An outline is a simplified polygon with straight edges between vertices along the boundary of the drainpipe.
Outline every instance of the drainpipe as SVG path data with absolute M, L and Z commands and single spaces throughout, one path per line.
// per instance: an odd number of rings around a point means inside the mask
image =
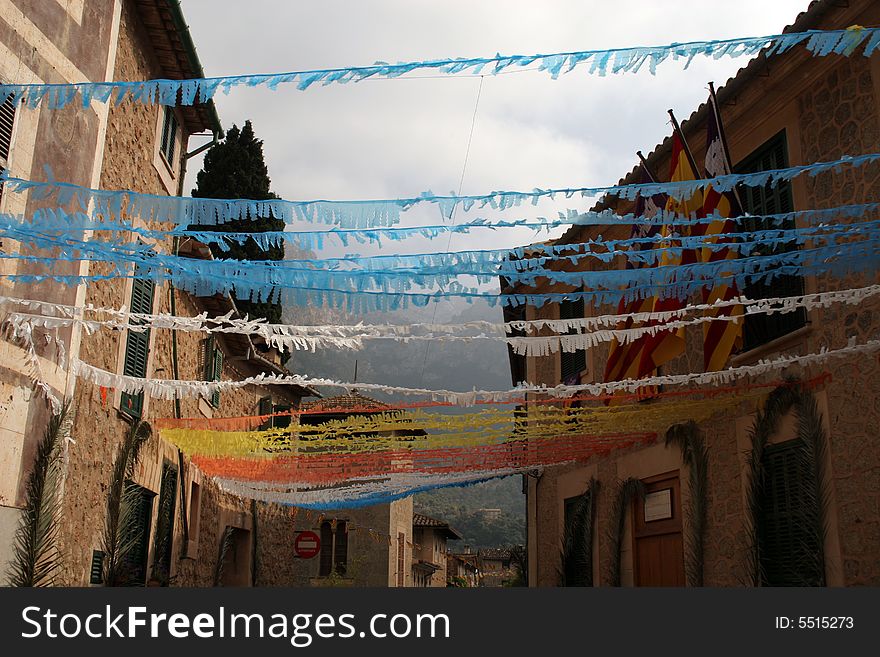
M 180 507 L 183 532 L 183 549 L 181 553 L 181 558 L 185 557 L 189 540 L 188 521 L 186 503 L 185 462 L 182 450 L 178 449 L 178 456 L 180 496 L 181 503 Z M 183 196 L 184 183 L 188 160 L 218 143 L 220 133 L 213 131 L 213 140 L 190 152 L 182 152 L 180 157 L 179 178 L 177 196 Z M 180 380 L 178 352 L 177 330 L 172 330 L 172 375 L 175 380 Z M 169 283 L 170 297 L 170 312 L 172 316 L 177 316 L 175 287 L 172 279 Z M 175 396 L 174 403 L 175 418 L 180 419 L 182 415 L 181 404 L 179 396 Z M 173 239 L 173 253 L 175 257 L 179 255 L 180 238 L 176 236 Z

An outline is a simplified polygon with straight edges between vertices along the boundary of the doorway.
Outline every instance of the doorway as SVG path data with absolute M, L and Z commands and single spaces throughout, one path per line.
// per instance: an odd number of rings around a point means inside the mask
M 684 587 L 685 583 L 679 471 L 671 472 L 644 479 L 645 499 L 635 501 L 632 509 L 634 552 L 634 582 L 636 586 L 651 586 Z

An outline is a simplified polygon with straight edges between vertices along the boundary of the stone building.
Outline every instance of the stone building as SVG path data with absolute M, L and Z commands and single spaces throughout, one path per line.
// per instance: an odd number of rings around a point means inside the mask
M 465 546 L 464 551 L 457 553 L 447 552 L 446 558 L 447 570 L 447 586 L 452 587 L 474 588 L 480 585 L 480 579 L 479 556 L 470 550 L 469 546 Z
M 596 515 L 591 537 L 592 571 L 586 580 L 596 585 L 682 585 L 701 581 L 708 586 L 810 584 L 814 585 L 880 585 L 880 438 L 875 428 L 880 416 L 880 365 L 876 357 L 854 356 L 803 369 L 795 367 L 750 379 L 755 383 L 778 381 L 790 376 L 814 383 L 803 393 L 791 394 L 786 385 L 694 428 L 682 423 L 675 429 L 703 439 L 708 461 L 704 494 L 696 486 L 699 476 L 662 432 L 649 441 L 580 462 L 530 472 L 527 477 L 528 572 L 531 586 L 561 585 L 563 535 L 585 494 Z M 745 172 L 792 166 L 880 151 L 880 55 L 813 57 L 799 47 L 780 55 L 756 57 L 716 93 L 734 171 Z M 782 354 L 809 354 L 841 347 L 854 335 L 859 343 L 878 338 L 880 307 L 874 299 L 855 306 L 837 305 L 782 314 L 746 317 L 743 347 L 726 366 L 746 365 Z M 880 167 L 874 164 L 809 176 L 745 194 L 745 210 L 756 215 L 875 202 L 880 188 Z M 584 351 L 529 358 L 511 355 L 513 381 L 553 385 L 602 381 L 609 352 L 608 342 Z M 880 24 L 880 4 L 866 0 L 843 3 L 820 0 L 799 16 L 787 32 Z M 875 273 L 780 277 L 761 290 L 757 285 L 744 291 L 753 298 L 849 289 L 878 283 Z M 591 316 L 618 312 L 616 306 L 591 307 L 572 302 L 509 309 L 506 320 Z M 700 325 L 687 326 L 685 352 L 662 367 L 662 375 L 703 371 L 703 337 Z M 709 105 L 700 106 L 681 126 L 698 164 L 704 161 Z M 573 226 L 556 244 L 630 237 L 630 226 Z M 623 536 L 616 534 L 615 500 L 620 499 L 620 481 L 641 481 L 645 491 L 624 506 Z M 670 168 L 671 138 L 647 155 L 648 166 L 664 181 Z M 796 464 L 795 449 L 807 442 L 809 431 L 818 453 L 812 470 Z M 807 510 L 820 526 L 821 539 L 804 529 Z M 599 205 L 625 215 L 631 204 L 609 200 Z M 701 535 L 693 514 L 702 505 L 706 525 Z M 584 259 L 592 269 L 625 266 Z M 566 293 L 574 288 L 545 284 L 538 289 Z M 751 466 L 747 457 L 759 439 L 762 446 Z M 620 182 L 641 183 L 638 168 Z M 702 559 L 689 550 L 702 535 Z M 646 399 L 643 405 L 662 404 L 662 399 Z
M 345 586 L 408 587 L 413 585 L 409 566 L 413 555 L 413 501 L 411 495 L 386 503 L 347 509 L 328 510 L 322 513 L 301 511 L 294 516 L 288 514 L 281 521 L 288 535 L 296 536 L 305 531 L 313 532 L 320 538 L 320 553 L 313 558 L 292 560 L 289 586 Z M 355 391 L 306 403 L 302 406 L 301 425 L 315 425 L 348 418 L 377 416 L 389 413 L 399 414 L 386 404 Z M 415 439 L 426 434 L 422 429 L 408 429 L 378 434 L 409 437 Z
M 414 514 L 412 522 L 414 547 L 412 559 L 412 578 L 414 587 L 447 587 L 447 540 L 461 540 L 462 536 L 446 522 L 420 514 Z
M 74 377 L 65 366 L 73 358 L 114 373 L 147 378 L 191 380 L 236 380 L 262 373 L 284 374 L 278 354 L 247 335 L 215 337 L 158 329 L 142 332 L 103 329 L 88 335 L 76 323 L 48 341 L 34 340 L 40 374 L 56 397 L 72 400 L 72 438 L 65 446 L 64 480 L 59 544 L 64 564 L 60 583 L 77 586 L 101 583 L 104 528 L 114 460 L 125 437 L 136 423 L 160 418 L 253 416 L 297 407 L 301 398 L 315 391 L 291 386 L 251 386 L 198 399 L 165 400 L 105 389 Z M 136 546 L 127 559 L 128 579 L 133 584 L 206 586 L 291 584 L 294 579 L 291 526 L 294 509 L 253 502 L 222 492 L 176 448 L 151 431 L 129 485 L 137 494 L 137 521 L 131 536 Z M 64 110 L 30 109 L 9 102 L 0 111 L 0 152 L 3 166 L 16 177 L 45 181 L 44 165 L 50 167 L 55 178 L 91 188 L 124 189 L 159 195 L 181 195 L 192 135 L 204 135 L 203 145 L 220 136 L 222 127 L 212 104 L 175 108 L 126 102 L 110 106 L 96 102 L 87 110 L 74 103 Z M 13 0 L 0 7 L 0 78 L 9 82 L 65 82 L 202 77 L 202 70 L 178 3 L 171 0 L 79 0 L 75 1 Z M 33 358 L 22 342 L 4 339 L 0 343 L 0 563 L 5 571 L 36 445 L 44 431 L 51 410 L 46 397 L 33 391 Z M 19 278 L 39 266 L 4 258 L 0 295 L 78 306 L 128 307 L 131 312 L 213 315 L 236 311 L 232 299 L 223 295 L 198 298 L 136 275 L 71 287 L 52 282 L 26 283 Z M 27 216 L 46 203 L 16 192 L 4 194 L 0 212 Z M 152 242 L 154 251 L 199 258 L 211 257 L 203 244 Z M 107 263 L 57 261 L 53 272 L 96 276 L 108 272 Z M 4 253 L 33 252 L 31 245 L 3 243 Z

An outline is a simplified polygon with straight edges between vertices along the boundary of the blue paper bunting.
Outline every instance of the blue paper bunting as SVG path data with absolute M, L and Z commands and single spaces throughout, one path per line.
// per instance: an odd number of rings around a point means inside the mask
M 665 194 L 674 198 L 685 199 L 710 186 L 721 193 L 731 191 L 737 186 L 762 187 L 788 181 L 803 174 L 814 176 L 827 171 L 840 171 L 845 167 L 859 167 L 880 161 L 880 152 L 846 157 L 835 160 L 750 173 L 731 174 L 705 179 L 572 188 L 536 189 L 530 192 L 498 191 L 480 195 L 437 195 L 427 191 L 416 198 L 338 201 L 332 200 L 289 201 L 285 200 L 211 199 L 140 194 L 127 190 L 98 190 L 52 180 L 42 182 L 25 180 L 4 174 L 0 176 L 9 192 L 30 192 L 33 197 L 43 200 L 54 199 L 57 206 L 88 212 L 104 217 L 137 217 L 144 220 L 185 225 L 213 225 L 262 217 L 274 217 L 289 223 L 296 221 L 333 224 L 346 228 L 373 228 L 393 225 L 399 221 L 400 213 L 420 204 L 429 203 L 437 205 L 444 220 L 450 220 L 457 206 L 467 212 L 474 207 L 502 210 L 548 199 L 612 195 L 633 201 L 638 195 L 649 196 Z
M 868 58 L 880 45 L 880 28 L 854 28 L 844 30 L 813 30 L 774 35 L 611 49 L 528 55 L 497 55 L 490 57 L 437 59 L 396 63 L 378 62 L 369 66 L 364 66 L 178 80 L 167 80 L 24 84 L 0 84 L 0 103 L 12 98 L 34 108 L 41 104 L 52 109 L 65 107 L 79 97 L 83 107 L 89 107 L 93 101 L 118 103 L 127 99 L 137 103 L 186 106 L 208 102 L 219 90 L 228 93 L 232 88 L 264 86 L 272 90 L 283 84 L 291 84 L 301 91 L 316 85 L 342 84 L 374 78 L 396 78 L 417 71 L 430 71 L 442 74 L 496 75 L 509 69 L 521 69 L 531 66 L 547 73 L 554 79 L 579 67 L 585 67 L 590 74 L 600 75 L 638 72 L 646 64 L 653 75 L 658 65 L 670 59 L 685 61 L 685 69 L 697 56 L 714 58 L 752 56 L 765 49 L 768 56 L 784 52 L 800 44 L 815 57 L 833 54 L 849 56 L 864 44 L 863 53 Z

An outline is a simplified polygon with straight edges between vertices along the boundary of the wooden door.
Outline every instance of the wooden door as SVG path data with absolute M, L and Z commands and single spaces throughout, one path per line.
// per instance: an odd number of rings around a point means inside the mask
M 633 509 L 633 529 L 634 547 L 633 552 L 634 580 L 636 586 L 659 586 L 680 587 L 685 585 L 679 472 L 675 471 L 644 480 L 646 495 L 644 500 L 636 500 Z

